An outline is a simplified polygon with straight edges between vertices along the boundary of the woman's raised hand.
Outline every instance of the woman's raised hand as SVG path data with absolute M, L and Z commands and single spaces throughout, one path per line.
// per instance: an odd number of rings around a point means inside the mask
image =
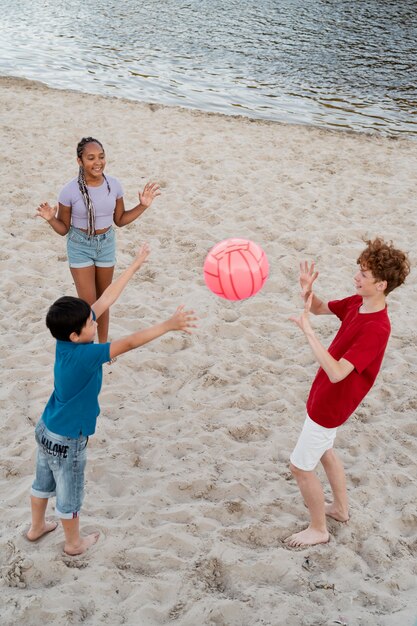
M 153 200 L 161 194 L 160 188 L 158 183 L 153 182 L 151 183 L 147 183 L 144 188 L 142 193 L 139 192 L 139 200 L 141 205 L 147 208 L 152 204 Z
M 36 216 L 42 217 L 44 219 L 49 222 L 50 221 L 56 216 L 57 208 L 58 207 L 52 207 L 46 202 L 42 203 L 38 206 L 36 212 L 37 210 Z

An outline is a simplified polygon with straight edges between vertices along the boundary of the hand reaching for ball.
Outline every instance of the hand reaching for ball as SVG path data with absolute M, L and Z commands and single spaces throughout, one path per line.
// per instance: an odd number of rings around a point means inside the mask
M 196 328 L 197 326 L 194 322 L 198 320 L 193 310 L 184 310 L 186 305 L 180 305 L 176 310 L 173 316 L 168 320 L 169 330 L 176 331 L 182 331 L 191 334 L 191 328 Z

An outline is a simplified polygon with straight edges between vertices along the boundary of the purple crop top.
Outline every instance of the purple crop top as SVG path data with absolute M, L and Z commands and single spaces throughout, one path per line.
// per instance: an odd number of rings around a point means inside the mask
M 110 188 L 110 193 L 109 193 L 105 179 L 100 187 L 88 186 L 88 190 L 95 210 L 95 226 L 96 230 L 107 228 L 113 224 L 113 216 L 116 204 L 116 200 L 123 197 L 123 190 L 120 183 L 116 178 L 106 175 Z M 58 197 L 58 202 L 63 205 L 71 208 L 71 223 L 76 228 L 87 229 L 87 210 L 80 192 L 77 178 L 73 178 L 61 191 Z

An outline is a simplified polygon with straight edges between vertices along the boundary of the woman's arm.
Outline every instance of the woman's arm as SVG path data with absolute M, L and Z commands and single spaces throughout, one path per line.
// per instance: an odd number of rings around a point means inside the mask
M 46 220 L 54 230 L 54 231 L 63 236 L 67 234 L 69 230 L 71 222 L 71 208 L 63 205 L 59 203 L 58 207 L 52 207 L 47 203 L 43 203 L 38 206 L 36 215 Z
M 143 192 L 139 194 L 139 204 L 130 210 L 126 211 L 123 198 L 118 198 L 116 201 L 116 205 L 114 213 L 114 223 L 119 227 L 127 225 L 137 219 L 146 209 L 150 207 L 154 199 L 161 194 L 158 183 L 147 183 L 144 188 Z

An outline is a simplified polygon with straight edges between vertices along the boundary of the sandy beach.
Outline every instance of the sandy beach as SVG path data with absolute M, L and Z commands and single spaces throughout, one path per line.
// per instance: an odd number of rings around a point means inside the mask
M 2 351 L 0 484 L 2 520 L 0 531 L 1 622 L 3 626 L 53 624 L 224 626 L 414 626 L 417 616 L 417 500 L 416 496 L 417 322 L 416 254 L 417 142 L 257 121 L 51 89 L 39 83 L 0 77 L 1 165 L 1 223 Z M 182 303 L 197 310 L 200 326 L 192 336 L 172 333 L 105 366 L 97 433 L 90 441 L 81 529 L 101 531 L 99 542 L 84 556 L 64 556 L 62 528 L 32 545 L 22 536 L 30 520 L 29 495 L 35 464 L 34 427 L 52 390 L 54 343 L 43 321 L 49 305 L 62 294 L 76 295 L 66 259 L 65 241 L 34 214 L 39 202 L 55 203 L 60 188 L 77 173 L 75 147 L 81 136 L 94 135 L 106 146 L 107 172 L 122 181 L 127 209 L 137 203 L 137 193 L 149 179 L 159 181 L 163 193 L 139 220 L 117 231 L 118 261 L 116 273 L 126 267 L 141 242 L 149 241 L 152 255 L 111 310 L 110 337 L 114 339 L 166 318 Z M 307 394 L 317 367 L 301 331 L 287 319 L 299 311 L 298 261 L 315 260 L 318 268 L 317 293 L 327 300 L 352 294 L 357 257 L 363 247 L 362 237 L 381 235 L 409 253 L 414 268 L 406 284 L 388 296 L 392 333 L 380 375 L 366 400 L 338 433 L 336 445 L 346 469 L 352 517 L 347 525 L 330 521 L 331 543 L 302 550 L 288 550 L 282 539 L 305 526 L 308 517 L 287 462 L 304 419 Z M 212 295 L 204 284 L 202 268 L 207 251 L 217 242 L 232 236 L 248 238 L 262 246 L 270 262 L 270 276 L 260 294 L 241 302 L 229 302 Z M 314 318 L 313 324 L 326 346 L 339 326 L 336 319 Z

